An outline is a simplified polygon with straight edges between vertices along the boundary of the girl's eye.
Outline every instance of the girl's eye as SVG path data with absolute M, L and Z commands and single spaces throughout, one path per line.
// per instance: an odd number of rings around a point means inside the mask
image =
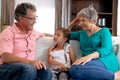
M 58 33 L 57 36 L 60 36 Z

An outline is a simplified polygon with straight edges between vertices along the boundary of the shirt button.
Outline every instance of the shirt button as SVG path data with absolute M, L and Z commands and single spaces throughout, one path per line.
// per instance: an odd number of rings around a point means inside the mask
M 31 49 L 28 49 L 28 52 L 31 52 Z

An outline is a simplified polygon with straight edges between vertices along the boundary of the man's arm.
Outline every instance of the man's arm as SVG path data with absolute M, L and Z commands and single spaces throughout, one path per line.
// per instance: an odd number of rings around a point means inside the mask
M 46 67 L 44 63 L 42 61 L 38 60 L 31 60 L 23 58 L 21 58 L 10 53 L 6 52 L 2 53 L 0 57 L 1 57 L 3 63 L 12 63 L 19 62 L 27 64 L 30 64 L 36 67 L 38 70 L 43 68 L 46 69 Z
M 1 54 L 1 58 L 3 63 L 11 63 L 20 62 L 25 63 L 29 63 L 29 60 L 22 58 L 19 57 L 12 54 L 8 52 L 5 52 Z
M 51 37 L 55 36 L 53 34 L 45 33 L 44 34 L 46 36 Z

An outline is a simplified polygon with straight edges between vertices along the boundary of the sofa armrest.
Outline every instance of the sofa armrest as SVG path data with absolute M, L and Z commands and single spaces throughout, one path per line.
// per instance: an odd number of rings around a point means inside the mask
M 120 37 L 116 36 L 112 36 L 113 49 L 113 50 L 115 53 L 118 59 L 119 63 L 120 66 Z

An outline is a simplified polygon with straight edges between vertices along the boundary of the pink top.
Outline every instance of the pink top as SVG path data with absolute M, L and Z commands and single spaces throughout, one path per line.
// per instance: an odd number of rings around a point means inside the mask
M 14 55 L 24 58 L 33 60 L 35 58 L 36 46 L 36 39 L 41 37 L 45 35 L 43 34 L 38 32 L 33 30 L 34 31 L 29 31 L 28 34 L 21 34 L 20 31 L 14 23 L 12 27 L 11 26 L 6 28 L 5 30 L 0 33 L 0 55 L 1 56 L 2 53 L 4 52 L 8 52 Z M 2 64 L 2 61 L 0 57 L 0 59 L 0 64 Z

